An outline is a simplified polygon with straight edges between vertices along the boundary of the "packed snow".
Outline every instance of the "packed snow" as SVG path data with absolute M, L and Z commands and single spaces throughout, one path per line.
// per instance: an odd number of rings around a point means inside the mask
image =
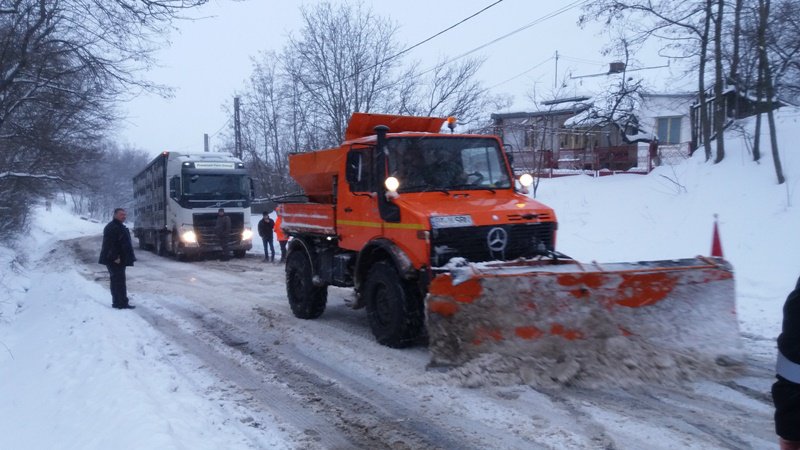
M 705 161 L 701 150 L 679 165 L 659 167 L 649 175 L 577 176 L 542 180 L 535 197 L 555 209 L 559 224 L 557 250 L 581 261 L 611 262 L 682 258 L 709 254 L 716 214 L 725 257 L 734 266 L 738 320 L 750 369 L 730 384 L 711 374 L 707 380 L 696 376 L 674 391 L 643 387 L 608 391 L 600 384 L 569 387 L 576 368 L 567 362 L 543 376 L 532 362 L 526 372 L 497 370 L 507 363 L 490 355 L 449 374 L 426 370 L 426 349 L 390 350 L 373 343 L 363 312 L 347 309 L 348 290 L 332 289 L 326 314 L 317 322 L 293 319 L 286 305 L 281 266 L 265 263 L 259 238 L 247 259 L 226 265 L 212 261 L 178 263 L 138 250 L 139 262 L 128 270 L 128 289 L 136 310 L 111 310 L 105 269 L 94 262 L 103 225 L 71 215 L 64 204 L 38 208 L 30 231 L 0 253 L 0 448 L 196 448 L 320 448 L 353 445 L 352 434 L 337 437 L 336 430 L 362 431 L 372 439 L 355 441 L 362 446 L 426 447 L 413 433 L 425 433 L 440 446 L 535 448 L 769 448 L 774 446 L 768 394 L 783 302 L 800 275 L 800 239 L 796 238 L 800 216 L 800 157 L 792 145 L 800 140 L 800 110 L 784 108 L 779 115 L 781 159 L 788 182 L 778 186 L 768 146 L 760 163 L 753 163 L 745 138 L 730 132 L 726 159 L 717 165 Z M 681 370 L 668 360 L 652 370 Z M 612 353 L 625 354 L 624 344 L 610 342 Z M 380 398 L 394 409 L 371 407 Z M 325 412 L 328 422 L 307 414 Z

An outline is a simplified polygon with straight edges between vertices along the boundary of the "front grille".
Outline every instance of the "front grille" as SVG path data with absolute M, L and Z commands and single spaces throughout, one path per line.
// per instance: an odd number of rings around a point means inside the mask
M 554 222 L 540 223 L 514 224 L 492 226 L 445 228 L 431 230 L 431 266 L 438 267 L 444 265 L 453 257 L 461 257 L 471 262 L 476 262 L 498 260 L 511 260 L 523 257 L 531 257 L 544 254 L 548 251 L 554 250 L 553 245 Z
M 207 213 L 203 214 L 193 214 L 194 226 L 194 230 L 198 240 L 198 244 L 202 246 L 220 246 L 220 241 L 215 232 L 216 221 L 218 216 L 216 213 Z M 242 234 L 244 227 L 244 215 L 241 213 L 230 213 L 225 214 L 231 218 L 231 232 L 228 238 L 228 244 L 232 246 L 240 243 Z

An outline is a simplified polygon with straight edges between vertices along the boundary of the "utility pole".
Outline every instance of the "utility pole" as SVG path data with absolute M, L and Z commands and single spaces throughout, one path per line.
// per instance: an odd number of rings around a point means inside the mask
M 555 56 L 555 66 L 554 85 L 554 89 L 558 89 L 558 63 L 559 55 L 557 50 L 556 49 Z
M 234 117 L 235 139 L 235 156 L 241 159 L 242 155 L 241 138 L 240 115 L 240 100 L 237 95 L 234 99 Z
M 204 133 L 204 152 L 209 152 L 209 137 L 207 133 Z

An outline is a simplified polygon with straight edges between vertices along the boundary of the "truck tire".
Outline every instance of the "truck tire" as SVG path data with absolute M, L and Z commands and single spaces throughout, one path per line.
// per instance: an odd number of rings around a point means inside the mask
M 374 336 L 379 343 L 394 348 L 402 348 L 410 346 L 416 343 L 421 335 L 424 319 L 421 299 L 411 284 L 401 278 L 393 266 L 388 261 L 382 261 L 374 265 L 369 271 L 363 290 L 369 323 Z
M 234 250 L 233 252 L 233 256 L 236 258 L 240 259 L 245 257 L 246 255 L 246 250 Z
M 178 261 L 184 262 L 187 261 L 187 254 L 180 251 L 179 243 L 179 239 L 177 231 L 173 231 L 170 241 L 171 247 L 171 253 L 175 258 Z
M 286 263 L 286 287 L 290 306 L 295 317 L 302 319 L 315 319 L 321 316 L 325 310 L 327 299 L 327 286 L 314 286 L 312 267 L 306 251 L 297 250 L 290 253 Z

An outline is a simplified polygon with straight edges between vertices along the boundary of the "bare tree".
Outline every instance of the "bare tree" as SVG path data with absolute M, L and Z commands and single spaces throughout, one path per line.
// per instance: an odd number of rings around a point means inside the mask
M 776 128 L 773 109 L 771 107 L 775 97 L 775 93 L 773 83 L 772 70 L 769 63 L 769 59 L 767 47 L 767 39 L 768 19 L 770 15 L 770 0 L 758 0 L 760 25 L 759 26 L 759 39 L 758 44 L 760 62 L 762 72 L 767 104 L 770 105 L 767 112 L 772 153 L 778 184 L 785 183 L 780 156 L 778 150 Z
M 308 94 L 315 107 L 322 113 L 325 119 L 323 126 L 327 143 L 331 145 L 342 141 L 350 114 L 354 111 L 367 112 L 386 104 L 398 82 L 396 74 L 400 60 L 390 57 L 399 51 L 396 41 L 397 26 L 387 19 L 378 16 L 358 2 L 354 7 L 346 3 L 336 6 L 324 1 L 312 7 L 301 7 L 303 27 L 297 36 L 290 36 L 287 46 L 294 63 L 286 66 L 292 80 L 298 83 Z
M 722 37 L 723 33 L 723 15 L 725 0 L 716 0 L 717 4 L 716 14 L 714 16 L 714 58 L 715 68 L 714 72 L 715 76 L 714 91 L 714 134 L 716 138 L 716 154 L 715 163 L 721 162 L 724 158 L 725 154 L 724 137 L 723 137 L 726 118 L 725 102 L 723 96 L 724 88 L 723 55 Z
M 652 39 L 660 39 L 666 42 L 663 51 L 675 58 L 697 58 L 698 99 L 701 106 L 700 116 L 702 139 L 707 160 L 711 159 L 711 128 L 706 105 L 706 89 L 705 80 L 712 26 L 711 22 L 714 0 L 695 1 L 691 0 L 599 0 L 585 6 L 585 14 L 580 21 L 597 20 L 604 20 L 609 24 L 619 24 L 626 32 L 628 41 L 634 45 Z
M 469 58 L 455 64 L 445 64 L 443 60 L 436 64 L 431 71 L 430 77 L 424 78 L 409 74 L 408 79 L 415 80 L 417 85 L 411 103 L 406 103 L 400 112 L 414 115 L 433 116 L 457 116 L 460 123 L 465 124 L 479 120 L 486 107 L 493 99 L 476 79 L 476 74 L 484 62 L 484 58 Z
M 403 64 L 400 48 L 395 36 L 397 27 L 393 22 L 377 15 L 360 3 L 332 5 L 329 1 L 301 8 L 304 26 L 291 37 L 281 52 L 260 54 L 254 62 L 253 72 L 242 96 L 243 133 L 247 134 L 246 142 L 252 142 L 252 151 L 247 157 L 264 195 L 269 196 L 294 192 L 297 188 L 288 176 L 287 153 L 338 145 L 344 140 L 347 124 L 353 112 L 370 112 L 427 115 L 457 115 L 462 124 L 474 121 L 484 109 L 495 101 L 474 78 L 482 63 L 481 59 L 467 59 L 455 64 L 438 64 L 431 70 L 420 72 L 417 63 Z
M 153 63 L 152 54 L 173 20 L 186 9 L 202 4 L 208 0 L 0 0 L 0 192 L 5 193 L 0 200 L 0 231 L 10 233 L 24 225 L 29 204 L 36 198 L 58 188 L 65 189 L 75 185 L 78 170 L 102 152 L 97 143 L 114 116 L 113 103 L 132 88 L 165 92 L 162 88 L 146 80 L 142 75 Z

